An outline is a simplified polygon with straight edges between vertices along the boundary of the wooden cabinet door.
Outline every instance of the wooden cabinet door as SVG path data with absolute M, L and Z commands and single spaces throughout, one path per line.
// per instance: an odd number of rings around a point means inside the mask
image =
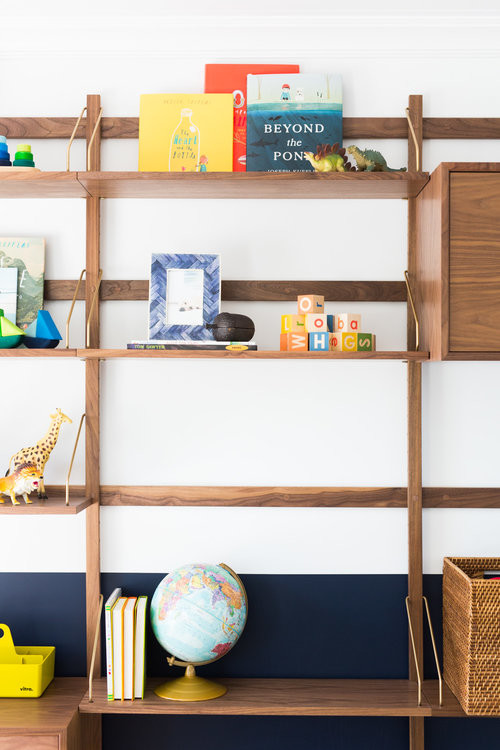
M 0 735 L 0 750 L 59 750 L 59 737 L 55 735 Z
M 450 352 L 489 352 L 500 351 L 500 173 L 458 172 L 450 174 L 450 232 L 449 265 L 450 276 L 449 345 Z

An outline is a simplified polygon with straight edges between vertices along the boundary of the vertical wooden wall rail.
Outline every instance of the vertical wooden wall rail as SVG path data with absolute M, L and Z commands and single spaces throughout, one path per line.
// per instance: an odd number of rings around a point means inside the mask
M 99 606 L 100 588 L 100 367 L 99 360 L 85 360 L 86 434 L 86 492 L 93 498 L 93 503 L 86 509 L 86 622 L 87 644 L 87 674 L 92 661 L 93 642 L 92 638 Z M 86 320 L 89 315 L 93 296 L 98 280 L 100 264 L 100 202 L 99 198 L 87 197 L 86 202 Z M 87 95 L 86 143 L 89 150 L 88 166 L 93 170 L 100 170 L 101 129 L 99 124 L 90 148 L 89 144 L 100 113 L 100 95 Z M 102 747 L 101 716 L 92 716 L 86 727 L 88 747 L 97 750 Z M 100 343 L 100 331 L 99 300 L 91 320 L 87 345 L 93 348 L 98 348 Z M 98 642 L 95 655 L 97 664 L 96 675 L 100 676 L 101 653 Z
M 99 361 L 86 361 L 85 366 L 86 372 L 86 490 L 94 502 L 87 510 L 87 588 L 87 670 L 92 656 L 92 634 L 94 630 L 100 591 L 100 541 L 99 518 L 99 390 Z M 88 316 L 94 290 L 97 283 L 100 261 L 100 207 L 98 198 L 87 197 L 86 205 L 86 318 Z M 100 95 L 88 95 L 87 102 L 86 136 L 88 145 L 100 110 Z M 91 322 L 89 334 L 90 347 L 99 348 L 99 310 L 96 310 Z M 100 170 L 100 131 L 97 131 L 90 154 L 90 163 L 93 170 Z M 100 649 L 97 651 L 97 664 L 100 665 Z
M 423 592 L 422 543 L 422 502 L 421 397 L 421 363 L 408 362 L 408 543 L 409 557 L 408 590 L 410 611 L 414 629 L 416 651 L 421 675 L 423 676 L 423 620 L 422 597 Z M 410 95 L 407 115 L 411 121 L 420 154 L 420 170 L 422 170 L 423 120 L 423 104 L 421 95 Z M 416 209 L 416 199 L 412 198 L 408 200 L 408 268 L 410 283 L 415 277 L 416 238 L 415 233 Z M 424 718 L 412 716 L 409 720 L 409 740 L 410 750 L 424 750 Z M 417 150 L 413 133 L 408 125 L 408 172 L 417 171 Z M 407 313 L 407 350 L 415 350 L 416 335 L 414 318 L 408 300 Z M 413 657 L 411 641 L 409 643 L 409 677 L 414 681 L 417 677 Z

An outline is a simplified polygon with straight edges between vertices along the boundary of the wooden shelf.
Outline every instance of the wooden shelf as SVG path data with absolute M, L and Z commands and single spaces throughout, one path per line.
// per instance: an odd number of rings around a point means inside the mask
M 443 717 L 465 717 L 466 715 L 462 709 L 458 701 L 452 692 L 446 684 L 443 685 L 443 705 L 439 707 L 439 686 L 437 680 L 427 680 L 423 682 L 422 690 L 426 700 L 431 705 L 432 716 Z
M 294 173 L 267 173 L 257 172 L 235 173 L 226 172 L 212 173 L 124 172 L 78 172 L 77 178 L 91 196 L 105 198 L 200 198 L 222 199 L 249 198 L 253 199 L 326 198 L 330 199 L 353 198 L 376 198 L 391 199 L 415 197 L 423 188 L 428 180 L 428 173 L 391 173 L 375 172 L 321 174 L 312 172 Z
M 64 357 L 76 357 L 77 353 L 77 350 L 73 348 L 37 349 L 33 349 L 21 347 L 8 349 L 0 349 L 0 357 L 22 357 L 26 358 L 35 357 L 41 358 Z
M 11 171 L 0 171 L 0 198 L 83 198 L 88 196 L 88 192 L 78 180 L 76 172 L 39 172 L 28 170 L 24 172 L 13 169 Z
M 13 505 L 9 497 L 2 495 L 3 503 L 0 503 L 0 515 L 74 515 L 79 513 L 88 507 L 92 504 L 92 500 L 77 492 L 70 490 L 69 506 L 65 505 L 65 498 L 62 493 L 53 493 L 50 487 L 47 487 L 48 500 L 39 500 L 34 493 L 30 498 L 33 502 L 27 505 L 22 498 L 18 497 L 20 501 L 20 505 Z
M 144 699 L 131 701 L 107 701 L 106 679 L 95 680 L 93 688 L 93 702 L 89 703 L 87 694 L 80 704 L 80 712 L 99 714 L 152 714 L 209 715 L 340 716 L 431 716 L 431 708 L 424 699 L 421 706 L 417 706 L 417 691 L 416 684 L 407 680 L 295 679 L 247 679 L 225 678 L 217 681 L 227 686 L 228 692 L 223 696 L 214 700 L 186 703 L 161 699 L 153 692 L 155 687 L 163 681 L 159 679 L 148 680 Z
M 1 698 L 0 725 L 0 747 L 4 747 L 1 738 L 3 733 L 17 734 L 57 732 L 69 725 L 76 711 L 88 684 L 86 678 L 55 678 L 40 698 L 35 699 Z M 18 746 L 20 750 L 24 747 L 20 736 Z M 8 748 L 15 746 L 9 744 Z
M 104 359 L 127 358 L 134 359 L 149 358 L 160 359 L 177 358 L 244 359 L 304 359 L 327 360 L 382 360 L 427 361 L 429 357 L 428 352 L 389 351 L 363 352 L 318 352 L 314 351 L 294 352 L 267 350 L 228 351 L 224 350 L 211 351 L 207 350 L 198 351 L 188 350 L 139 350 L 117 349 L 77 349 L 77 356 L 86 359 Z

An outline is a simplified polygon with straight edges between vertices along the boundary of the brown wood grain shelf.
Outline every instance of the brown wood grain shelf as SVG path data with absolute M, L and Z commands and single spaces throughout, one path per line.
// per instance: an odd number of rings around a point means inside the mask
M 160 679 L 148 679 L 144 699 L 131 701 L 107 701 L 106 679 L 95 680 L 93 690 L 93 702 L 89 703 L 87 694 L 80 703 L 80 712 L 102 714 L 238 715 L 317 716 L 431 716 L 431 709 L 426 700 L 418 707 L 416 684 L 407 680 L 359 679 L 292 679 L 226 678 L 217 681 L 227 686 L 228 692 L 223 696 L 214 700 L 189 703 L 161 699 L 153 692 L 155 686 L 161 683 Z
M 12 358 L 21 357 L 27 358 L 34 357 L 42 358 L 63 357 L 77 357 L 77 350 L 74 348 L 69 348 L 41 349 L 33 349 L 21 347 L 17 348 L 7 349 L 0 349 L 0 357 L 14 357 Z
M 69 506 L 66 506 L 64 496 L 53 495 L 47 487 L 48 500 L 39 500 L 34 493 L 30 498 L 33 501 L 29 504 L 25 504 L 23 498 L 16 498 L 21 501 L 19 505 L 13 505 L 10 499 L 6 496 L 2 496 L 3 503 L 0 501 L 0 514 L 5 516 L 10 515 L 75 515 L 84 510 L 92 504 L 92 500 L 84 496 L 86 495 L 74 493 L 70 490 Z
M 220 350 L 214 351 L 204 350 L 200 351 L 184 350 L 129 350 L 124 348 L 116 349 L 89 349 L 77 349 L 77 356 L 86 359 L 104 359 L 127 358 L 133 359 L 150 358 L 166 359 L 171 358 L 184 359 L 188 358 L 233 359 L 301 359 L 328 360 L 391 360 L 414 361 L 427 361 L 429 357 L 428 352 L 388 351 L 364 352 L 321 352 L 315 351 L 293 352 L 273 350 L 260 350 L 234 351 Z
M 258 172 L 234 173 L 229 172 L 209 173 L 127 172 L 77 172 L 78 180 L 91 196 L 103 198 L 193 198 L 230 199 L 245 198 L 254 199 L 325 198 L 329 199 L 354 198 L 382 198 L 391 199 L 416 197 L 428 181 L 428 173 L 399 172 L 395 173 L 372 172 L 319 174 L 311 172 L 274 174 Z
M 86 198 L 88 193 L 78 180 L 76 172 L 33 172 L 29 170 L 23 172 L 13 169 L 11 171 L 0 171 L 0 198 Z
M 5 733 L 14 734 L 57 732 L 69 724 L 84 695 L 88 682 L 85 678 L 78 677 L 62 678 L 56 677 L 40 698 L 34 699 L 4 698 L 0 699 L 0 736 Z
M 247 507 L 311 507 L 406 508 L 408 500 L 407 487 L 268 486 L 136 485 L 100 485 L 100 505 L 113 506 L 148 506 L 152 507 L 175 506 Z M 500 508 L 500 488 L 457 488 L 423 487 L 423 508 Z
M 443 685 L 443 705 L 439 707 L 439 686 L 437 680 L 425 680 L 422 687 L 423 693 L 427 702 L 431 706 L 432 716 L 449 717 L 465 717 L 466 715 L 462 709 L 458 701 L 452 692 L 446 684 Z

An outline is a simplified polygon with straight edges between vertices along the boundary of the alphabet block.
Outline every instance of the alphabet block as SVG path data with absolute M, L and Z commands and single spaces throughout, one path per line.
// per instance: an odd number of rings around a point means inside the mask
M 305 315 L 281 315 L 281 333 L 301 332 L 305 332 Z
M 357 351 L 375 351 L 375 335 L 370 333 L 358 333 L 356 334 L 357 338 Z
M 341 351 L 342 347 L 342 341 L 341 334 L 337 333 L 329 333 L 329 349 L 332 351 Z
M 321 314 L 305 314 L 305 325 L 306 331 L 310 333 L 315 332 L 327 331 L 327 315 L 319 313 Z
M 328 313 L 327 318 L 327 329 L 330 333 L 335 331 L 335 316 Z
M 291 332 L 293 333 L 289 333 L 281 334 L 280 339 L 280 351 L 308 351 L 308 333 Z
M 361 327 L 361 315 L 343 313 L 335 316 L 336 330 L 338 332 L 359 331 Z
M 329 334 L 326 330 L 321 332 L 313 333 L 309 333 L 309 351 L 329 351 Z
M 298 297 L 298 314 L 317 313 L 324 313 L 324 296 L 314 295 L 302 295 Z
M 357 334 L 353 332 L 341 332 L 342 342 L 342 351 L 349 351 L 353 352 L 357 350 Z

